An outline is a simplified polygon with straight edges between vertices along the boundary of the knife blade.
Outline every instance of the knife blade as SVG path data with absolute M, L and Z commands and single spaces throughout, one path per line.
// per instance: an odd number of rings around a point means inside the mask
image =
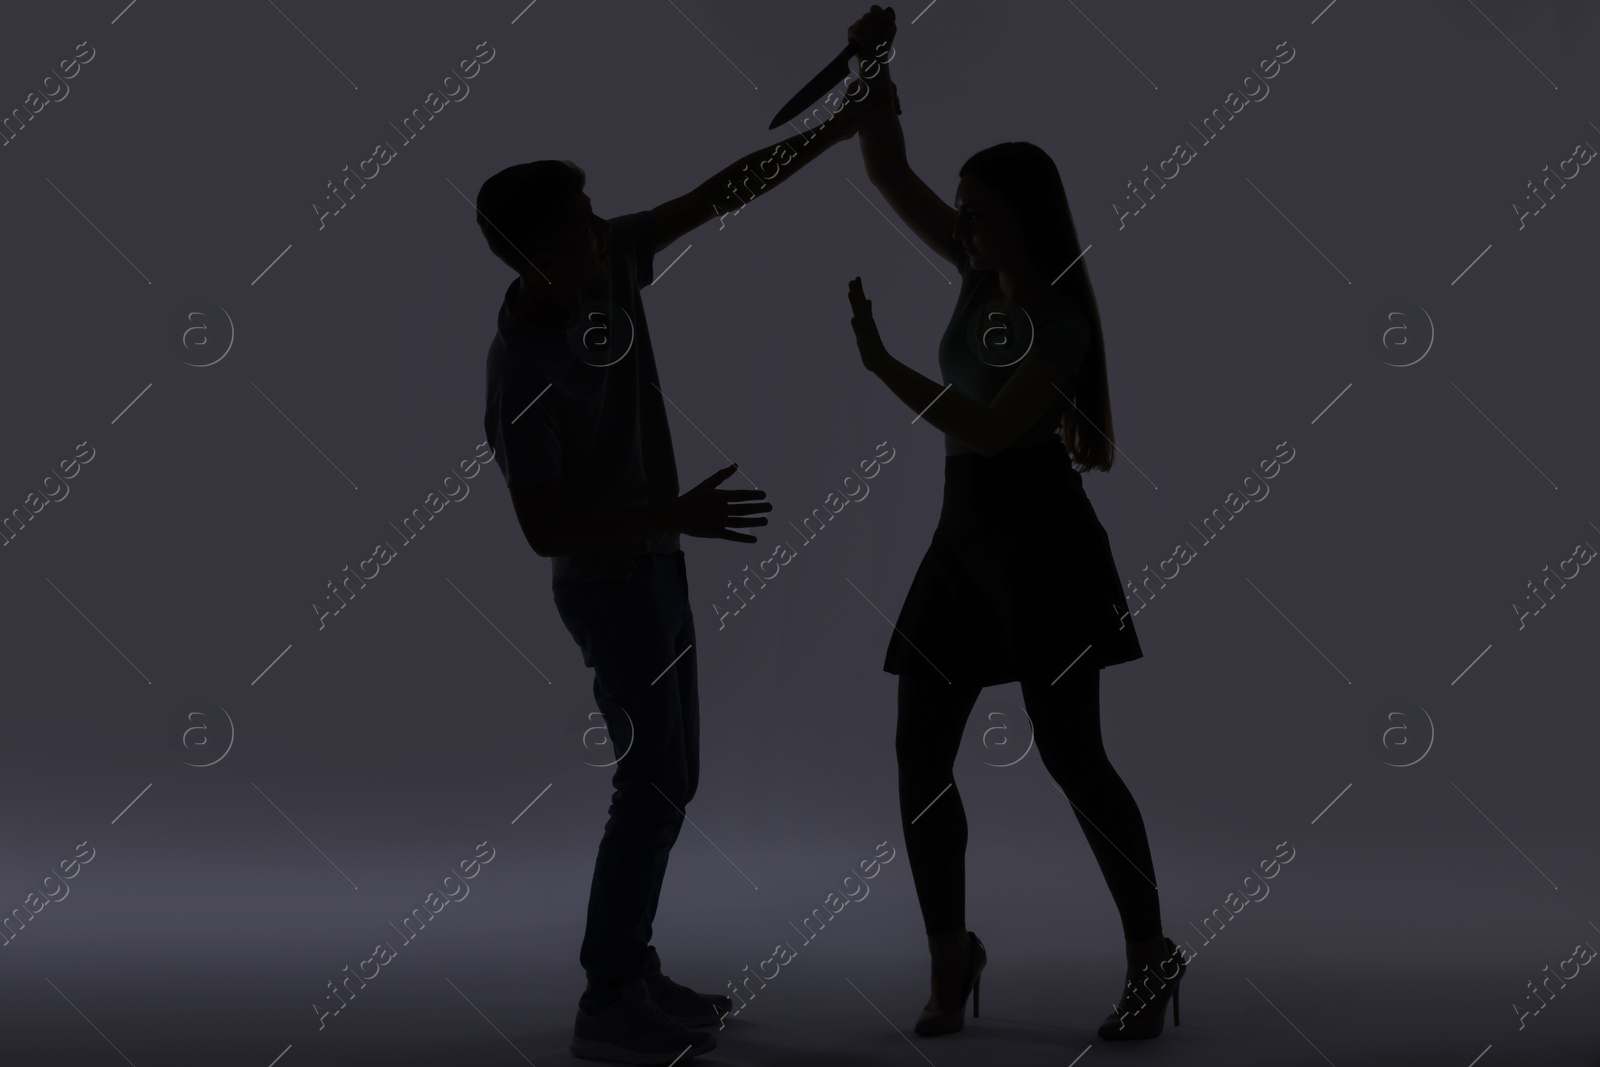
M 769 126 L 769 131 L 792 119 L 805 109 L 808 104 L 820 98 L 827 90 L 847 77 L 850 73 L 849 59 L 857 50 L 857 46 L 853 40 L 814 77 L 792 97 L 776 115 Z

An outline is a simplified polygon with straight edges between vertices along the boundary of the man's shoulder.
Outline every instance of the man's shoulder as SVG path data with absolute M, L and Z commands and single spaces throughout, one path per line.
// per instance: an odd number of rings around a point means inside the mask
M 653 227 L 656 223 L 656 219 L 651 208 L 619 215 L 606 219 L 607 225 L 614 230 L 618 229 L 643 228 Z
M 613 217 L 606 220 L 609 230 L 608 238 L 614 253 L 631 254 L 643 265 L 653 259 L 658 229 L 658 222 L 652 210 L 646 209 Z

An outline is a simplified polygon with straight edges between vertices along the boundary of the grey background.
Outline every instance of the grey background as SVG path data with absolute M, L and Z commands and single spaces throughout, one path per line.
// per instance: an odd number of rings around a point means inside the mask
M 506 164 L 551 156 L 579 161 L 602 216 L 650 209 L 777 137 L 769 117 L 841 44 L 857 3 L 215 4 L 112 1 L 9 10 L 0 43 L 0 110 L 8 113 L 85 39 L 98 54 L 0 155 L 7 221 L 0 506 L 8 514 L 86 439 L 96 456 L 0 555 L 6 626 L 0 906 L 7 914 L 85 839 L 97 855 L 0 955 L 6 1064 L 562 1062 L 578 991 L 582 908 L 610 785 L 584 741 L 591 684 L 492 464 L 320 632 L 310 605 L 482 441 L 483 359 L 508 273 L 486 250 L 463 197 Z M 900 7 L 895 70 L 912 164 L 947 199 L 966 156 L 1002 139 L 1034 140 L 1061 168 L 1104 315 L 1119 462 L 1085 481 L 1127 579 L 1155 566 L 1282 440 L 1296 458 L 1135 620 L 1147 656 L 1102 675 L 1106 744 L 1149 826 L 1168 934 L 1193 945 L 1184 1024 L 1152 1044 L 1089 1052 L 1202 1063 L 1595 1063 L 1596 978 L 1584 972 L 1520 1031 L 1511 1005 L 1580 941 L 1600 942 L 1592 686 L 1597 580 L 1582 574 L 1519 632 L 1512 606 L 1533 579 L 1600 533 L 1593 462 L 1592 247 L 1600 196 L 1583 173 L 1520 231 L 1510 204 L 1582 139 L 1596 144 L 1595 7 L 1580 3 L 941 3 Z M 954 1039 L 902 1041 L 926 994 L 927 962 L 894 799 L 894 678 L 880 670 L 890 626 L 939 512 L 942 442 L 859 365 L 845 283 L 860 273 L 890 351 L 928 374 L 955 295 L 955 268 L 908 241 L 848 142 L 744 211 L 661 252 L 647 304 L 685 489 L 732 459 L 774 503 L 760 545 L 686 539 L 702 695 L 704 777 L 667 877 L 656 936 L 671 975 L 712 992 L 757 963 L 882 840 L 897 859 L 733 1021 L 707 1063 L 1066 1063 L 1089 1045 L 1121 982 L 1121 937 L 1110 898 L 1063 797 L 1025 745 L 1016 685 L 984 692 L 956 770 L 971 821 L 968 921 L 990 946 L 984 1017 Z M 472 888 L 320 1032 L 308 1007 L 482 840 L 497 851 Z M 721 632 L 711 605 L 883 440 L 898 452 L 870 487 Z M 322 231 L 309 205 L 485 39 L 496 58 Z M 1286 39 L 1296 58 L 1123 229 L 1109 206 Z M 213 367 L 187 367 L 174 321 L 208 301 L 227 310 L 235 344 Z M 1212 943 L 1193 929 L 1283 840 L 1297 856 Z M 1376 322 L 1404 307 L 1416 346 L 1385 351 Z

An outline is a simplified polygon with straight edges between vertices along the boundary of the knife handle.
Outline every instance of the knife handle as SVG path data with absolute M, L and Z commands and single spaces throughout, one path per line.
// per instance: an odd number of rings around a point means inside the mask
M 898 116 L 902 114 L 902 110 L 898 98 L 897 90 L 894 94 L 895 114 Z M 851 44 L 847 46 L 844 55 L 852 54 L 857 46 L 852 38 Z M 892 9 L 890 9 L 890 15 L 892 20 Z
M 834 61 L 835 65 L 841 62 L 847 63 L 848 59 L 855 54 L 859 47 L 852 38 L 850 42 Z M 902 114 L 902 110 L 898 98 L 897 90 L 893 95 L 895 107 L 895 114 L 898 116 Z M 892 20 L 892 9 L 889 9 Z

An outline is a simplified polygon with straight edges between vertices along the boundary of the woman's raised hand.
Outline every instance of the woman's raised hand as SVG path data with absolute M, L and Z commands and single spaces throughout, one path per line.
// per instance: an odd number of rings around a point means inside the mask
M 885 8 L 873 4 L 870 11 L 852 24 L 848 32 L 849 41 L 857 45 L 857 56 L 864 62 L 874 56 L 880 45 L 892 42 L 896 28 L 893 7 Z
M 863 365 L 867 370 L 875 370 L 888 355 L 873 317 L 870 300 L 865 297 L 860 277 L 858 276 L 849 283 L 848 294 L 853 314 L 851 321 Z

